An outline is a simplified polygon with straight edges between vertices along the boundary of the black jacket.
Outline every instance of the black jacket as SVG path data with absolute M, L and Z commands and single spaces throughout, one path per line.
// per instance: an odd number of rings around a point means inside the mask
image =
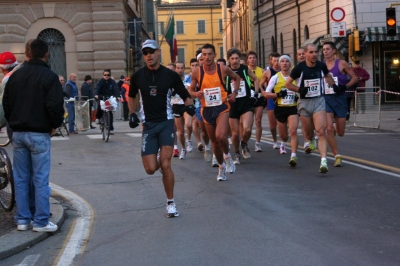
M 95 90 L 94 95 L 103 96 L 107 99 L 111 96 L 118 97 L 120 97 L 120 94 L 119 89 L 115 81 L 112 79 L 111 78 L 107 81 L 103 78 L 99 80 L 95 87 Z
M 50 70 L 46 63 L 38 59 L 31 59 L 26 64 L 11 75 L 6 85 L 4 93 L 3 102 L 5 117 L 13 131 L 39 132 L 44 133 L 50 132 L 52 128 L 57 128 L 62 124 L 64 112 L 64 107 L 63 90 L 57 74 Z
M 93 99 L 93 91 L 90 85 L 86 82 L 84 82 L 81 87 L 81 96 L 85 96 L 89 98 L 88 99 Z M 92 106 L 93 104 L 93 100 L 91 100 L 90 103 Z

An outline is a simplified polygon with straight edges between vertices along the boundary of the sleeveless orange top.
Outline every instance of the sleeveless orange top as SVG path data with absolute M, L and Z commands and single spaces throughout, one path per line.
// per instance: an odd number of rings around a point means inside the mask
M 223 103 L 227 103 L 227 98 L 228 94 L 221 81 L 218 74 L 217 67 L 216 68 L 214 74 L 207 74 L 204 70 L 204 75 L 202 83 L 200 89 L 204 94 L 201 100 L 202 107 L 210 107 L 222 105 Z M 199 75 L 201 75 L 201 71 L 199 71 Z M 200 80 L 201 76 L 199 79 Z

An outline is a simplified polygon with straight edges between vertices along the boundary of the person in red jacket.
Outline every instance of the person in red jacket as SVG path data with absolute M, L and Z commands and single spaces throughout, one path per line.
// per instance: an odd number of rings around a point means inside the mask
M 123 109 L 124 121 L 128 121 L 129 119 L 128 99 L 130 84 L 130 78 L 128 77 L 127 76 L 124 80 L 124 84 L 122 84 L 121 89 L 121 93 L 122 97 L 121 101 L 123 105 Z
M 353 71 L 356 75 L 358 78 L 357 92 L 361 92 L 362 93 L 358 95 L 358 97 L 360 100 L 359 104 L 360 104 L 361 109 L 362 113 L 365 113 L 365 95 L 363 94 L 365 91 L 365 83 L 370 77 L 369 73 L 363 68 L 360 65 L 360 61 L 358 60 L 357 59 L 354 63 Z M 359 111 L 357 110 L 356 110 L 357 112 Z

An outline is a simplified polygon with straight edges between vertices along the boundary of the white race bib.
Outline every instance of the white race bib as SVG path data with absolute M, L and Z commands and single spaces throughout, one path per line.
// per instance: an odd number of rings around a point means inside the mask
M 221 93 L 221 89 L 218 87 L 214 88 L 209 88 L 203 89 L 203 96 L 205 100 L 206 107 L 218 106 L 222 104 Z
M 240 84 L 237 96 L 235 97 L 238 98 L 244 97 L 248 94 L 246 94 L 246 89 L 245 82 L 244 80 L 240 80 Z M 234 90 L 234 82 L 231 82 L 231 89 L 233 93 Z
M 288 90 L 287 91 L 287 95 L 283 98 L 281 100 L 281 105 L 293 105 L 295 101 L 295 92 Z
M 325 94 L 335 94 L 333 87 L 327 83 L 325 79 L 324 78 Z M 337 77 L 333 77 L 331 73 L 330 73 L 336 85 L 338 85 L 338 79 Z
M 304 87 L 308 87 L 308 91 L 305 97 L 308 98 L 317 97 L 321 95 L 321 79 L 317 78 L 319 79 L 312 79 L 304 80 Z

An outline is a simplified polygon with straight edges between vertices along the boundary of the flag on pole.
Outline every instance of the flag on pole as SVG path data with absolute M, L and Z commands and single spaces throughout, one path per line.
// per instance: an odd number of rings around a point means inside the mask
M 165 36 L 165 38 L 170 47 L 170 52 L 171 62 L 174 63 L 175 63 L 177 54 L 177 46 L 176 35 L 175 26 L 174 15 L 172 11 L 170 18 L 167 28 Z

